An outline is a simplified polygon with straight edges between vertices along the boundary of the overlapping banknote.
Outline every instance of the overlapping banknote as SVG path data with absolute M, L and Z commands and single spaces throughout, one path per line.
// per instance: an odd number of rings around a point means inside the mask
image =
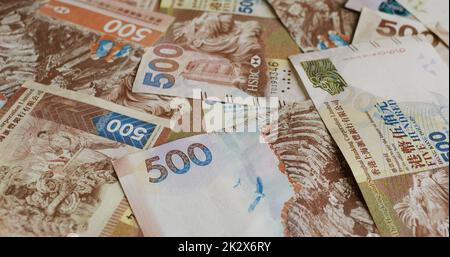
M 261 129 L 261 133 L 217 133 L 201 135 L 180 140 L 127 156 L 114 162 L 114 167 L 140 226 L 145 236 L 378 236 L 378 231 L 362 199 L 349 169 L 312 103 L 308 101 L 285 106 L 280 109 L 279 118 Z
M 425 25 L 445 42 L 448 47 L 449 45 L 449 1 L 422 0 L 397 0 Z
M 278 97 L 280 101 L 291 102 L 306 99 L 287 59 L 289 55 L 296 54 L 300 51 L 265 1 L 222 1 L 162 0 L 160 10 L 177 18 L 171 28 L 158 43 L 148 48 L 142 59 L 132 90 L 137 93 L 148 93 L 187 98 L 193 98 L 193 89 L 201 90 L 202 99 L 231 103 L 244 103 L 248 105 L 257 105 L 257 98 Z M 250 6 L 247 2 L 254 3 Z
M 303 52 L 307 52 L 321 50 L 343 46 L 350 44 L 357 21 L 357 13 L 344 8 L 345 0 L 292 0 L 288 1 L 282 0 L 266 0 L 270 3 L 280 19 Z
M 0 235 L 31 236 L 136 236 L 141 234 L 112 168 L 111 161 L 124 155 L 182 137 L 184 135 L 173 135 L 166 127 L 166 120 L 126 108 L 101 99 L 54 87 L 50 87 L 28 81 L 10 100 L 4 108 L 0 110 L 0 196 Z
M 149 148 L 167 141 L 171 133 L 164 119 L 128 109 L 101 99 L 75 92 L 30 82 L 26 82 L 0 111 L 0 235 L 7 236 L 137 236 L 141 233 L 122 191 L 110 161 L 128 153 Z
M 159 0 L 119 0 L 119 1 L 135 7 L 142 8 L 153 11 L 159 9 Z
M 429 43 L 417 37 L 391 39 L 355 45 L 349 47 L 295 56 L 290 58 L 297 70 L 328 129 L 340 148 L 351 168 L 381 234 L 387 236 L 449 236 L 448 189 L 449 138 L 449 109 L 448 105 L 449 93 L 449 69 Z
M 361 11 L 364 7 L 375 11 L 379 11 L 385 13 L 402 17 L 406 17 L 411 19 L 415 19 L 410 12 L 401 4 L 396 0 L 348 0 L 345 7 L 356 11 Z
M 448 65 L 449 61 L 449 50 L 447 45 L 436 35 L 425 27 L 422 23 L 409 19 L 376 11 L 371 10 L 365 7 L 361 12 L 361 13 L 357 28 L 353 40 L 354 44 L 380 40 L 392 37 L 401 37 L 417 35 L 427 39 L 430 44 L 434 46 L 436 50 L 442 58 Z
M 178 109 L 170 106 L 170 98 L 165 96 L 136 94 L 131 91 L 135 73 L 144 52 L 144 47 L 150 46 L 159 39 L 173 22 L 173 17 L 163 14 L 139 9 L 123 3 L 107 0 L 54 0 L 50 1 L 18 0 L 0 0 L 0 13 L 0 60 L 0 93 L 9 98 L 28 79 L 47 85 L 52 85 L 98 97 L 134 109 L 170 119 Z

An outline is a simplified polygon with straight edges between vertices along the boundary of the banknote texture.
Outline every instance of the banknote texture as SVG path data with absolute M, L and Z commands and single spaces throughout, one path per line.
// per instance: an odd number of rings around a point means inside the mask
M 140 230 L 135 222 L 111 164 L 111 160 L 120 157 L 120 154 L 139 149 L 145 149 L 157 143 L 160 138 L 165 137 L 164 127 L 148 122 L 153 119 L 147 116 L 147 120 L 134 119 L 131 110 L 124 116 L 117 115 L 123 111 L 119 106 L 102 102 L 95 98 L 91 98 L 79 93 L 68 94 L 64 90 L 27 82 L 6 106 L 0 121 L 0 235 L 16 236 L 135 236 L 140 235 Z M 133 136 L 142 138 L 143 145 L 136 145 Z M 113 150 L 119 151 L 114 155 L 109 154 Z M 112 119 L 103 119 L 107 116 L 115 117 Z M 104 128 L 109 134 L 102 133 Z M 154 116 L 154 121 L 161 120 Z
M 412 227 L 413 222 L 434 222 L 425 217 L 417 217 L 427 203 L 411 202 L 411 220 L 407 219 L 393 189 L 386 189 L 381 185 L 405 181 L 403 192 L 425 189 L 429 185 L 419 186 L 422 177 L 427 182 L 436 181 L 438 187 L 445 187 L 440 179 L 448 170 L 448 76 L 448 67 L 441 59 L 430 45 L 419 38 L 398 38 L 356 45 L 346 48 L 290 57 L 306 86 L 322 118 L 345 156 L 362 191 L 374 219 L 381 234 L 387 236 L 424 235 L 435 236 L 445 223 L 448 218 L 448 212 L 438 207 L 443 221 L 432 228 L 426 228 L 420 233 Z M 441 203 L 448 205 L 448 192 Z M 396 67 L 395 75 L 387 72 Z M 321 83 L 314 83 L 319 75 Z M 422 87 L 430 83 L 434 86 Z M 432 170 L 438 170 L 434 176 Z M 409 198 L 418 197 L 419 193 Z M 329 61 L 335 65 L 330 67 Z M 371 73 L 364 72 L 367 68 Z
M 448 1 L 441 1 L 419 0 L 399 0 L 399 2 L 415 16 L 426 26 L 438 36 L 439 36 L 444 43 L 449 46 L 449 3 Z
M 361 11 L 364 7 L 372 10 L 379 11 L 385 13 L 403 17 L 407 17 L 413 19 L 414 19 L 409 11 L 402 6 L 398 1 L 394 0 L 348 0 L 345 6 L 350 9 L 357 11 Z
M 135 7 L 144 8 L 152 11 L 160 9 L 159 8 L 159 0 L 121 0 L 119 1 Z
M 273 15 L 265 2 L 260 1 L 247 11 L 239 8 L 239 1 L 231 1 L 236 8 L 212 5 L 215 1 L 169 1 L 161 2 L 162 9 L 165 13 L 178 17 L 173 26 L 161 40 L 154 46 L 149 48 L 144 56 L 133 86 L 133 92 L 150 93 L 183 97 L 192 97 L 194 88 L 201 89 L 203 99 L 218 99 L 223 102 L 238 103 L 239 99 L 250 97 L 278 97 L 282 100 L 289 102 L 305 98 L 287 60 L 287 56 L 300 52 L 286 31 Z M 255 12 L 256 8 L 263 8 L 264 12 Z
M 260 144 L 258 133 L 240 134 L 209 134 L 178 141 L 144 152 L 133 154 L 114 162 L 114 166 L 125 191 L 145 235 L 161 235 L 165 236 L 184 235 L 251 235 L 268 236 L 272 235 L 295 236 L 365 236 L 378 234 L 376 227 L 359 193 L 349 170 L 311 102 L 304 102 L 284 106 L 280 112 L 280 118 L 276 126 L 271 125 L 263 128 L 263 136 L 270 144 Z M 196 217 L 188 220 L 183 217 L 196 210 Z M 179 212 L 171 212 L 175 203 Z M 246 160 L 234 157 L 247 155 Z M 174 154 L 180 155 L 181 159 L 173 158 Z M 234 147 L 231 152 L 225 148 L 230 146 Z M 200 200 L 196 194 L 203 195 Z M 198 148 L 195 152 L 188 150 Z M 171 222 L 163 222 L 169 218 Z M 196 207 L 200 202 L 202 207 Z
M 352 38 L 354 29 L 358 18 L 357 14 L 344 8 L 345 0 L 332 1 L 328 0 L 313 1 L 307 0 L 291 0 L 287 1 L 281 0 L 268 0 L 279 17 L 295 41 L 303 52 L 307 52 L 332 48 L 349 44 Z
M 57 85 L 61 87 L 105 99 L 118 104 L 170 119 L 176 110 L 171 108 L 169 102 L 171 98 L 162 96 L 136 94 L 131 91 L 135 72 L 139 64 L 140 58 L 144 52 L 143 47 L 138 44 L 123 42 L 118 37 L 106 36 L 85 27 L 66 22 L 61 18 L 50 18 L 46 13 L 63 16 L 62 14 L 53 12 L 52 5 L 47 4 L 43 1 L 15 1 L 1 0 L 0 5 L 0 57 L 0 82 L 0 92 L 9 98 L 26 80 L 31 80 L 48 85 Z M 87 0 L 77 2 L 81 4 L 98 3 L 98 1 Z M 68 13 L 69 17 L 78 18 Z M 45 14 L 40 13 L 39 10 L 44 10 Z M 52 2 L 53 5 L 60 2 Z M 84 17 L 82 12 L 80 17 Z
M 393 15 L 386 14 L 368 9 L 369 8 L 364 8 L 361 12 L 361 14 L 353 40 L 354 44 L 378 40 L 380 40 L 391 37 L 400 37 L 418 35 L 428 40 L 447 64 L 449 63 L 449 49 L 436 35 L 419 22 Z

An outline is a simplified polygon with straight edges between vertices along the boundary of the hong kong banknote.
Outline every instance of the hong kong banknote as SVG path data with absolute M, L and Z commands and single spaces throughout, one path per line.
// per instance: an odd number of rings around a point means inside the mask
M 291 58 L 329 131 L 333 136 L 351 168 L 381 234 L 387 236 L 448 236 L 448 207 L 449 119 L 449 71 L 447 66 L 428 42 L 424 42 L 418 37 L 403 37 L 354 45 L 350 47 L 295 56 Z
M 449 46 L 449 1 L 435 0 L 399 0 L 399 2 L 415 16 L 426 26 L 437 35 Z
M 406 9 L 396 0 L 348 0 L 345 7 L 356 11 L 360 11 L 364 8 L 368 8 L 372 10 L 378 11 L 389 14 L 414 19 L 410 12 Z
M 0 92 L 9 98 L 26 80 L 32 80 L 47 85 L 57 85 L 64 88 L 105 99 L 118 104 L 163 117 L 171 118 L 176 110 L 170 107 L 169 98 L 160 96 L 135 94 L 131 92 L 134 75 L 145 47 L 152 45 L 165 31 L 174 19 L 170 16 L 140 9 L 113 1 L 87 0 L 36 1 L 28 0 L 0 0 Z
M 6 104 L 6 100 L 7 100 L 5 95 L 1 93 L 0 94 L 0 109 Z
M 280 109 L 279 120 L 262 128 L 262 139 L 267 143 L 262 143 L 259 133 L 207 134 L 180 140 L 124 157 L 114 162 L 114 166 L 120 181 L 144 234 L 148 236 L 303 236 L 376 236 L 378 232 L 359 192 L 349 169 L 311 102 L 307 101 L 284 106 Z
M 165 0 L 161 2 L 161 11 L 176 17 L 174 25 L 159 42 L 147 50 L 142 60 L 133 87 L 133 93 L 149 93 L 192 98 L 194 89 L 201 89 L 203 99 L 232 103 L 257 104 L 256 98 L 277 97 L 282 101 L 290 102 L 305 98 L 288 61 L 287 57 L 300 51 L 273 13 L 265 1 L 245 0 L 219 1 Z
M 345 0 L 288 0 L 268 0 L 280 19 L 303 52 L 307 52 L 332 48 L 350 44 L 357 21 L 357 13 L 344 8 Z
M 418 35 L 428 40 L 434 47 L 444 61 L 448 64 L 449 60 L 449 53 L 447 45 L 442 41 L 432 32 L 425 27 L 422 23 L 412 20 L 371 10 L 365 7 L 361 12 L 361 15 L 353 39 L 354 44 L 367 42 L 376 40 L 380 40 L 391 37 L 400 37 Z
M 26 82 L 0 111 L 0 235 L 10 236 L 137 236 L 141 233 L 122 191 L 112 166 L 111 160 L 121 157 L 121 155 L 141 149 L 146 149 L 166 141 L 171 132 L 162 125 L 166 120 L 126 108 L 101 99 L 68 90 Z
M 439 39 L 436 35 L 419 22 L 412 20 L 371 10 L 365 7 L 361 12 L 361 14 L 353 40 L 354 44 L 378 40 L 380 40 L 391 37 L 401 37 L 415 35 L 419 35 L 428 40 L 447 64 L 449 63 L 449 50 L 445 43 Z
M 145 10 L 158 10 L 159 8 L 159 0 L 117 0 L 119 1 L 135 7 L 147 9 Z

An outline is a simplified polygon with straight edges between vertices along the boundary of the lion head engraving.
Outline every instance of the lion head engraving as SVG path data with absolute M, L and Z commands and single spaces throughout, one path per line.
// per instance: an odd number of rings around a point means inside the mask
M 332 62 L 328 59 L 321 59 L 319 60 L 315 60 L 302 62 L 301 65 L 305 71 L 308 77 L 315 88 L 320 88 L 324 90 L 333 96 L 343 92 L 348 85 L 341 75 L 340 75 L 335 67 Z
M 247 90 L 248 82 L 248 77 L 252 68 L 252 59 L 256 57 L 264 61 L 264 48 L 260 39 L 262 31 L 261 25 L 256 21 L 238 21 L 232 14 L 214 13 L 205 12 L 201 15 L 191 20 L 180 22 L 174 24 L 173 34 L 175 42 L 207 56 L 201 60 L 195 60 L 187 66 L 192 69 L 188 73 L 197 68 L 203 72 L 207 69 L 210 74 L 202 74 L 203 79 L 209 75 L 212 83 L 226 85 L 231 80 L 216 81 L 223 75 L 230 75 L 233 85 L 253 95 L 261 95 L 266 86 L 265 69 L 264 65 L 257 67 L 260 75 L 259 82 L 259 87 L 257 91 Z M 210 71 L 215 69 L 216 73 Z

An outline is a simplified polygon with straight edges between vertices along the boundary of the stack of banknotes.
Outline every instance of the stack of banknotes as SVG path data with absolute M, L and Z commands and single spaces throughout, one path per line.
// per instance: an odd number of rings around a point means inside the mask
M 445 0 L 90 0 L 0 0 L 0 236 L 264 236 L 308 237 L 327 236 L 418 236 L 449 237 L 449 2 Z

